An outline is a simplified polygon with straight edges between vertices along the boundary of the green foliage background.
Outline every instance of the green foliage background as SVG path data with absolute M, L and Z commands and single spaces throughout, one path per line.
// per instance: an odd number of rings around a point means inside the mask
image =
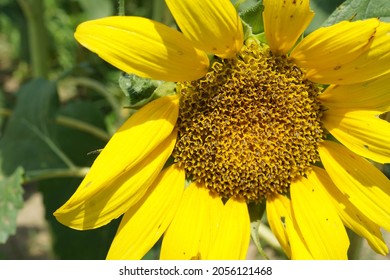
M 51 236 L 52 259 L 104 259 L 119 222 L 117 220 L 98 230 L 82 232 L 69 229 L 56 221 L 52 213 L 67 200 L 75 190 L 96 156 L 95 151 L 101 149 L 121 123 L 131 114 L 131 110 L 125 108 L 129 103 L 128 97 L 123 93 L 118 85 L 119 71 L 106 63 L 94 54 L 79 46 L 73 37 L 74 30 L 79 23 L 89 19 L 118 14 L 118 0 L 0 0 L 0 220 L 0 245 L 0 260 L 9 258 L 2 250 L 11 236 L 18 232 L 16 218 L 28 193 L 39 191 L 42 195 Z M 307 31 L 308 33 L 323 25 L 327 25 L 343 20 L 353 20 L 371 17 L 379 17 L 388 22 L 390 18 L 390 6 L 386 0 L 348 0 L 342 5 L 343 0 L 311 1 L 311 8 L 316 11 L 316 16 Z M 163 0 L 126 0 L 124 8 L 125 14 L 143 16 L 174 26 L 174 22 Z M 258 2 L 254 0 L 232 1 L 241 3 L 239 8 L 242 12 Z M 157 254 L 153 251 L 145 258 L 155 258 Z

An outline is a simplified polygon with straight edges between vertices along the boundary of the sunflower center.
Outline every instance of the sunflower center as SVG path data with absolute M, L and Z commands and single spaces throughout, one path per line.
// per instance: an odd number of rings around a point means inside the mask
M 179 83 L 177 89 L 181 96 L 178 123 L 178 138 L 173 154 L 175 160 L 193 180 L 199 181 L 214 193 L 226 198 L 234 197 L 248 201 L 256 201 L 261 200 L 274 193 L 285 193 L 294 179 L 305 174 L 312 163 L 319 160 L 317 149 L 319 143 L 323 138 L 323 131 L 321 123 L 321 107 L 316 98 L 321 90 L 316 85 L 304 78 L 304 73 L 284 57 L 274 57 L 268 48 L 252 43 L 244 47 L 236 58 L 216 61 L 212 63 L 210 70 L 202 79 L 190 82 Z

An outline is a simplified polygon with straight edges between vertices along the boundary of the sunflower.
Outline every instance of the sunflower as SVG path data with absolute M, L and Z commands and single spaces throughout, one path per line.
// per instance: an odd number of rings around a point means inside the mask
M 265 43 L 244 32 L 242 21 L 229 0 L 165 0 L 181 32 L 146 18 L 123 16 L 109 17 L 81 23 L 74 36 L 80 43 L 122 71 L 143 77 L 177 83 L 175 94 L 158 98 L 141 108 L 121 126 L 96 159 L 87 175 L 71 198 L 54 213 L 59 222 L 78 230 L 95 229 L 123 215 L 119 228 L 107 255 L 107 259 L 141 259 L 163 235 L 160 259 L 245 259 L 250 239 L 250 218 L 248 205 L 266 206 L 267 221 L 287 256 L 292 259 L 346 259 L 349 242 L 346 227 L 367 240 L 372 249 L 381 254 L 388 254 L 388 249 L 382 237 L 380 229 L 390 230 L 390 182 L 371 162 L 388 163 L 390 158 L 390 125 L 379 116 L 389 110 L 390 50 L 390 24 L 374 19 L 340 22 L 334 25 L 320 28 L 302 39 L 302 34 L 314 16 L 309 6 L 309 0 L 293 1 L 263 0 Z

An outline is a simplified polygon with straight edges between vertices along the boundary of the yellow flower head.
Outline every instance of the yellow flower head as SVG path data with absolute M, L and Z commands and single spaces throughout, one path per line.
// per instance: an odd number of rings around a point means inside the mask
M 314 15 L 309 6 L 309 0 L 293 1 L 263 0 L 263 14 L 266 45 L 253 38 L 244 38 L 242 23 L 233 5 L 227 0 L 165 0 L 182 32 L 145 18 L 120 16 L 104 18 L 82 23 L 74 35 L 81 44 L 121 70 L 148 78 L 176 82 L 176 94 L 151 101 L 128 119 L 103 149 L 74 195 L 53 214 L 60 222 L 72 228 L 82 230 L 100 227 L 123 215 L 120 226 L 106 258 L 113 259 L 140 259 L 163 236 L 160 259 L 245 259 L 249 243 L 250 227 L 248 204 L 265 203 L 269 225 L 288 257 L 294 259 L 346 259 L 349 245 L 346 226 L 364 238 L 377 253 L 387 254 L 388 250 L 379 228 L 390 230 L 390 181 L 367 160 L 382 163 L 390 162 L 390 125 L 378 116 L 389 110 L 390 50 L 390 24 L 374 19 L 351 22 L 344 21 L 315 31 L 297 43 Z

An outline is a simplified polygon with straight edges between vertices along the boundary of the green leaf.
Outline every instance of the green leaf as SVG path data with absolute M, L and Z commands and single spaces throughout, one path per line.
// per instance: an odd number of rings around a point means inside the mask
M 133 74 L 129 74 L 122 72 L 119 78 L 119 85 L 122 90 L 129 99 L 129 108 L 139 108 L 151 101 L 153 97 L 153 93 L 158 86 L 161 82 L 146 78 L 142 78 L 138 76 Z
M 365 19 L 372 18 L 380 18 L 381 22 L 382 21 L 390 22 L 390 6 L 388 0 L 347 0 L 335 10 L 329 18 L 324 22 L 323 26 L 329 26 L 344 20 L 348 20 L 352 21 Z
M 10 176 L 6 177 L 0 175 L 0 243 L 5 243 L 9 236 L 16 232 L 16 220 L 18 212 L 23 206 L 23 190 L 22 186 L 23 180 L 23 168 L 19 167 Z
M 164 82 L 150 79 L 146 78 L 142 78 L 138 76 L 133 74 L 129 74 L 122 72 L 119 78 L 119 85 L 122 90 L 129 100 L 129 105 L 126 107 L 133 109 L 139 109 L 143 106 L 155 99 L 161 97 L 175 94 L 176 83 L 170 82 Z
M 252 35 L 253 34 L 258 34 L 264 32 L 263 20 L 262 13 L 264 9 L 264 7 L 261 0 L 249 8 L 239 13 L 239 14 L 241 18 L 244 22 L 245 27 L 250 29 Z
M 328 17 L 334 12 L 337 7 L 341 5 L 344 1 L 345 0 L 326 0 L 328 1 L 320 0 L 311 0 L 310 5 L 311 9 L 315 12 L 315 15 L 313 19 L 308 27 L 305 31 L 306 35 L 310 33 L 319 28 Z
M 0 163 L 1 191 L 0 195 L 1 205 L 1 225 L 0 240 L 4 242 L 9 234 L 15 232 L 17 211 L 21 208 L 23 203 L 21 186 L 23 169 L 25 172 L 47 168 L 63 167 L 64 163 L 57 153 L 58 149 L 53 140 L 52 130 L 58 105 L 58 101 L 56 89 L 56 84 L 42 79 L 36 79 L 29 82 L 24 85 L 17 94 L 17 101 L 13 113 L 6 124 L 2 138 L 0 140 Z
M 58 144 L 61 149 L 72 161 L 72 162 L 78 166 L 90 166 L 96 157 L 93 153 L 95 151 L 104 148 L 106 142 L 84 131 L 61 125 L 55 126 L 55 132 Z M 68 117 L 86 123 L 104 131 L 105 127 L 104 117 L 101 111 L 95 103 L 79 100 L 73 100 L 61 107 L 59 111 L 59 115 Z
M 2 158 L 2 171 L 7 175 L 12 173 L 18 166 L 22 166 L 26 172 L 33 170 L 38 170 L 48 168 L 56 168 L 65 167 L 64 158 L 61 158 L 62 154 L 55 142 L 55 136 L 53 132 L 53 128 L 55 123 L 55 118 L 58 107 L 58 98 L 55 83 L 42 79 L 35 79 L 25 84 L 17 94 L 17 103 L 13 112 L 5 128 L 4 134 L 0 142 L 0 154 Z

